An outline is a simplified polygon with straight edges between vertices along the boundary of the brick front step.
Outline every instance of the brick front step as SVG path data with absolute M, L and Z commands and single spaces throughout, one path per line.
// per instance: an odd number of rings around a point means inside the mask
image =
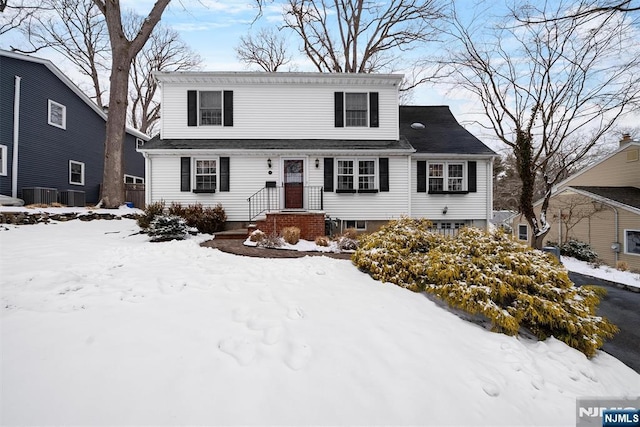
M 325 214 L 314 212 L 271 212 L 266 214 L 266 218 L 255 223 L 257 229 L 259 229 L 267 235 L 274 233 L 280 235 L 282 229 L 288 227 L 294 226 L 300 228 L 300 239 L 313 241 L 316 237 L 325 235 Z

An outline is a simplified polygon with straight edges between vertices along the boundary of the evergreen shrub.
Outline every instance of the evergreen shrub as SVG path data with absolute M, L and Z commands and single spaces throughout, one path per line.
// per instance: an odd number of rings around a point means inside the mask
M 595 261 L 598 257 L 598 254 L 591 248 L 589 244 L 572 239 L 568 241 L 560 246 L 561 254 L 567 256 L 575 258 L 582 261 L 591 262 Z
M 425 291 L 436 295 L 450 305 L 473 314 L 482 314 L 490 320 L 494 331 L 514 336 L 522 328 L 528 329 L 540 339 L 553 336 L 591 357 L 603 343 L 617 332 L 617 328 L 606 319 L 595 315 L 601 296 L 591 288 L 574 286 L 565 270 L 551 254 L 532 249 L 499 230 L 492 234 L 475 228 L 464 228 L 455 236 L 445 236 L 429 231 L 430 222 L 423 219 L 402 218 L 389 223 L 378 231 L 362 238 L 358 249 L 352 258 L 354 264 L 377 280 L 388 282 L 416 291 Z
M 151 238 L 151 242 L 160 242 L 174 240 L 183 240 L 187 234 L 188 230 L 188 227 L 183 219 L 174 215 L 167 215 L 163 214 L 155 217 L 152 221 L 147 232 Z

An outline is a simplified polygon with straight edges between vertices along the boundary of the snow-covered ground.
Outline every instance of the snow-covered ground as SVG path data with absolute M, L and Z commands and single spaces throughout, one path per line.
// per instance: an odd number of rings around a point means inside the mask
M 575 425 L 576 397 L 619 397 L 640 395 L 640 375 L 603 351 L 591 360 L 555 339 L 539 342 L 492 333 L 445 310 L 423 295 L 374 281 L 347 261 L 314 256 L 295 259 L 257 259 L 231 255 L 197 245 L 206 235 L 179 242 L 150 243 L 132 220 L 77 222 L 23 226 L 0 226 L 0 425 L 123 425 L 336 424 L 494 425 Z

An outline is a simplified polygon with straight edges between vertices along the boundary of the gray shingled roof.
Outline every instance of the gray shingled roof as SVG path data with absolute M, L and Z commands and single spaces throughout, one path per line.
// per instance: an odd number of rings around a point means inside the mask
M 231 150 L 239 149 L 252 150 L 325 150 L 335 151 L 344 150 L 398 150 L 412 152 L 414 148 L 403 138 L 399 140 L 342 140 L 320 139 L 223 139 L 161 139 L 157 136 L 143 145 L 143 149 L 147 150 L 160 149 L 208 149 Z
M 386 151 L 388 150 L 436 154 L 460 154 L 493 155 L 497 154 L 460 125 L 447 106 L 400 106 L 400 140 L 343 140 L 321 139 L 161 139 L 157 136 L 144 144 L 143 150 L 166 149 L 188 150 L 192 149 L 245 150 L 312 150 L 343 151 L 363 150 Z M 410 126 L 414 123 L 423 123 L 424 129 L 416 129 Z
M 640 209 L 640 188 L 630 186 L 616 187 L 586 186 L 571 186 L 571 188 L 589 193 L 638 209 Z
M 400 135 L 406 138 L 418 153 L 441 154 L 465 154 L 494 155 L 497 154 L 459 124 L 451 112 L 448 106 L 400 106 Z M 416 129 L 410 126 L 414 123 L 420 123 L 424 125 L 424 129 Z

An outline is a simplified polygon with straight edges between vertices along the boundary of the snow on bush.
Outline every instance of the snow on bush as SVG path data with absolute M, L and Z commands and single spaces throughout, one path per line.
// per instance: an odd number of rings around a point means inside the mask
M 592 288 L 574 286 L 565 270 L 552 255 L 531 248 L 516 241 L 510 236 L 498 230 L 492 234 L 475 228 L 463 228 L 456 237 L 445 236 L 429 231 L 430 221 L 404 218 L 390 223 L 378 231 L 362 238 L 358 249 L 352 259 L 357 266 L 378 280 L 387 281 L 414 291 L 425 291 L 436 295 L 452 306 L 474 314 L 482 314 L 491 320 L 494 331 L 512 335 L 517 334 L 522 326 L 542 340 L 552 335 L 591 357 L 603 343 L 617 332 L 617 327 L 607 320 L 595 314 L 600 297 Z
M 571 239 L 561 245 L 554 242 L 547 242 L 553 246 L 559 247 L 562 255 L 571 257 L 582 261 L 591 262 L 595 262 L 598 258 L 598 254 L 591 248 L 589 244 L 575 240 Z
M 188 232 L 188 226 L 183 218 L 173 215 L 163 215 L 165 214 L 154 217 L 147 231 L 148 235 L 151 236 L 151 242 L 158 242 L 174 240 L 183 240 Z

